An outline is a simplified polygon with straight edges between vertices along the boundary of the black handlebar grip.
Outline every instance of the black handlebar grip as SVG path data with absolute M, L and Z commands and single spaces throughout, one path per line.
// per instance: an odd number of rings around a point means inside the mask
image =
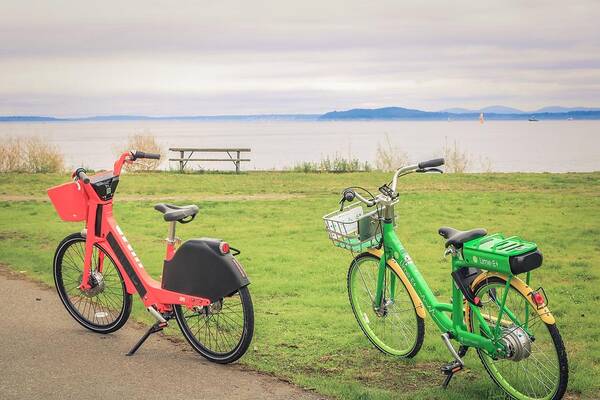
M 421 169 L 436 167 L 443 165 L 446 161 L 442 158 L 437 158 L 439 159 L 435 159 L 427 161 L 421 162 L 418 164 L 418 168 Z
M 135 151 L 131 154 L 133 154 L 134 160 L 140 158 L 150 159 L 154 159 L 159 160 L 160 158 L 160 154 L 150 153 L 146 153 L 142 151 Z
M 76 176 L 77 176 L 79 180 L 81 180 L 86 184 L 90 183 L 90 179 L 87 175 L 85 169 L 81 168 L 78 168 L 76 171 Z

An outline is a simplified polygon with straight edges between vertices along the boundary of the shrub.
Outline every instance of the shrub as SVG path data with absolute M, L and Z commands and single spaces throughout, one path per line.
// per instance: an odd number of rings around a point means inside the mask
M 59 151 L 57 147 L 48 143 L 39 137 L 33 137 L 25 139 L 25 155 L 24 160 L 27 171 L 35 173 L 43 173 L 63 171 L 64 169 L 64 163 L 63 156 Z
M 126 147 L 118 152 L 120 154 L 125 151 L 140 150 L 149 153 L 156 153 L 161 155 L 161 159 L 165 157 L 166 153 L 161 145 L 157 142 L 155 137 L 151 134 L 136 134 L 129 137 Z M 149 171 L 158 169 L 159 165 L 161 164 L 161 160 L 147 159 L 138 159 L 135 163 L 125 164 L 124 167 L 127 171 Z
M 0 144 L 0 172 L 25 172 L 38 173 L 61 172 L 64 170 L 64 158 L 62 154 L 56 146 L 39 137 L 15 138 L 9 137 Z
M 0 145 L 0 172 L 24 172 L 23 151 L 23 145 L 22 140 L 11 137 L 7 137 Z
M 493 171 L 493 164 L 490 158 L 488 157 L 480 157 L 479 161 L 480 165 L 480 168 L 481 172 L 488 173 L 492 173 Z
M 386 132 L 384 142 L 377 143 L 376 158 L 376 166 L 378 170 L 387 172 L 394 171 L 408 163 L 408 155 L 397 146 L 392 143 L 388 134 Z
M 465 173 L 470 163 L 470 158 L 467 152 L 459 149 L 456 141 L 454 141 L 453 146 L 449 146 L 446 140 L 444 150 L 445 168 L 446 172 L 457 173 Z
M 297 172 L 313 173 L 318 172 L 327 172 L 338 173 L 355 172 L 370 171 L 372 168 L 368 162 L 362 162 L 355 158 L 349 158 L 347 159 L 337 154 L 336 155 L 323 158 L 318 162 L 306 162 L 297 163 L 292 169 Z

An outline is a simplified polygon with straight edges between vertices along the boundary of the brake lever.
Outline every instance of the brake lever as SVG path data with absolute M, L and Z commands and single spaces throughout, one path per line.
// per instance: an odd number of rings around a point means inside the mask
M 420 173 L 435 172 L 443 174 L 444 173 L 441 169 L 435 168 L 427 168 L 425 169 L 418 169 L 414 172 Z

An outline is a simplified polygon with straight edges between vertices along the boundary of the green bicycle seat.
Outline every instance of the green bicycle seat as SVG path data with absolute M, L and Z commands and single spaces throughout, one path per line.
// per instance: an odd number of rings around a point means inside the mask
M 441 227 L 438 231 L 439 234 L 446 239 L 445 247 L 449 247 L 451 245 L 458 249 L 462 247 L 464 243 L 474 239 L 482 237 L 486 235 L 487 231 L 483 228 L 479 228 L 466 231 L 462 231 L 449 227 Z

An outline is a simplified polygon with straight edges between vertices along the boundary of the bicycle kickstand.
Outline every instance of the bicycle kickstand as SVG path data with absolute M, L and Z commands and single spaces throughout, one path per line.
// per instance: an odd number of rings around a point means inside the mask
M 131 356 L 135 354 L 135 353 L 148 338 L 151 334 L 161 331 L 169 324 L 166 322 L 162 322 L 158 321 L 149 328 L 149 329 L 131 349 L 126 355 Z
M 171 318 L 167 315 L 163 316 L 153 307 L 151 306 L 146 309 L 157 319 L 157 322 L 151 326 L 148 330 L 140 339 L 131 349 L 126 355 L 131 356 L 135 354 L 135 353 L 148 338 L 152 334 L 161 331 L 168 326 L 168 319 Z
M 442 388 L 446 389 L 455 373 L 460 372 L 464 367 L 464 363 L 461 358 L 467 353 L 468 347 L 464 346 L 460 346 L 458 353 L 456 352 L 454 348 L 450 342 L 450 338 L 448 333 L 442 334 L 442 338 L 444 342 L 455 359 L 455 360 L 449 363 L 442 366 L 441 369 L 442 373 L 447 376 L 442 384 Z

